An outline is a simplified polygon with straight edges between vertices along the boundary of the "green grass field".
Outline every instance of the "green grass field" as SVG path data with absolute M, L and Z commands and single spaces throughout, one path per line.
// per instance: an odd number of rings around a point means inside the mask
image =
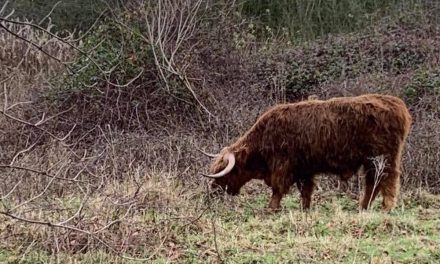
M 299 208 L 298 194 L 295 190 L 283 200 L 283 211 L 274 213 L 265 209 L 268 198 L 268 189 L 257 182 L 245 187 L 239 197 L 229 197 L 208 199 L 202 188 L 195 191 L 174 184 L 174 189 L 158 185 L 157 202 L 166 202 L 168 206 L 163 205 L 157 209 L 148 208 L 136 210 L 130 217 L 129 223 L 119 226 L 119 230 L 111 229 L 113 233 L 122 232 L 121 243 L 126 243 L 138 248 L 134 256 L 148 263 L 352 263 L 440 263 L 440 196 L 423 192 L 411 195 L 403 194 L 396 209 L 390 215 L 380 212 L 380 196 L 371 212 L 359 212 L 356 200 L 340 192 L 317 192 L 314 196 L 314 206 L 310 213 L 301 212 Z M 5 249 L 0 250 L 0 263 L 139 263 L 139 261 L 117 256 L 108 250 L 93 250 L 84 253 L 70 254 L 60 252 L 56 257 L 41 247 L 42 241 L 34 241 L 33 243 L 23 244 L 12 251 Z M 136 229 L 150 229 L 152 237 L 147 239 L 145 243 L 136 242 Z M 29 236 L 35 226 L 20 225 L 21 234 Z M 107 211 L 108 216 L 116 213 Z

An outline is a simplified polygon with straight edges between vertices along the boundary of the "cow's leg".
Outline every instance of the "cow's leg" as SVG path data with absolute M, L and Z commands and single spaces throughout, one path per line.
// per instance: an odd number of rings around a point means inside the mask
M 368 168 L 365 165 L 366 169 L 365 182 L 365 189 L 363 197 L 361 203 L 361 208 L 365 210 L 370 206 L 376 197 L 378 193 L 380 187 L 379 186 L 379 179 L 377 174 L 376 176 L 376 171 L 373 166 Z
M 268 207 L 275 210 L 280 209 L 281 205 L 281 201 L 284 195 L 288 193 L 289 190 L 292 183 L 292 180 L 288 172 L 289 172 L 288 168 L 288 163 L 283 164 L 278 164 L 277 168 L 272 174 L 270 180 L 270 185 L 268 185 L 272 187 L 272 196 Z
M 394 170 L 389 172 L 385 179 L 381 182 L 381 186 L 380 190 L 383 197 L 383 201 L 382 206 L 384 211 L 388 212 L 392 209 L 393 209 L 396 203 L 400 188 L 400 171 L 398 170 Z
M 271 178 L 270 177 L 266 177 L 263 179 L 266 185 L 270 187 L 271 187 Z
M 309 210 L 310 208 L 311 203 L 312 195 L 315 185 L 314 176 L 308 176 L 297 180 L 297 186 L 299 190 L 301 195 L 302 205 L 302 209 L 305 210 Z
M 352 177 L 353 173 L 351 172 L 345 172 L 341 174 L 338 183 L 338 190 L 347 193 L 349 189 L 349 187 L 348 180 Z
M 290 185 L 292 184 L 286 183 L 286 185 L 280 185 L 276 186 L 272 185 L 272 195 L 271 199 L 269 203 L 269 208 L 275 210 L 280 209 L 281 207 L 281 201 L 284 195 L 288 193 L 290 188 Z
M 385 168 L 384 173 L 384 177 L 380 184 L 380 190 L 383 197 L 383 201 L 382 206 L 384 211 L 388 212 L 393 209 L 396 203 L 397 199 L 400 189 L 400 178 L 401 172 L 399 168 L 400 166 L 400 152 L 395 158 L 393 158 L 389 165 Z
M 379 176 L 372 163 L 366 173 L 366 187 L 364 197 L 361 203 L 362 209 L 367 209 L 371 204 L 377 195 L 378 192 L 380 191 L 383 197 L 383 201 L 382 205 L 384 211 L 390 211 L 395 205 L 399 191 L 400 187 L 400 175 L 401 173 L 399 167 L 400 165 L 401 151 L 397 151 L 395 155 L 391 155 L 390 159 L 385 160 L 383 171 Z
M 281 205 L 280 207 L 281 200 L 284 194 L 277 188 L 272 188 L 272 195 L 271 199 L 269 203 L 269 208 L 273 210 L 275 210 L 280 209 Z

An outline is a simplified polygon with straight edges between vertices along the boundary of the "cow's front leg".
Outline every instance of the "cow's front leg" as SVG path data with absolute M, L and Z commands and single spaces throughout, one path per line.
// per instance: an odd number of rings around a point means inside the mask
M 270 187 L 271 187 L 271 178 L 270 177 L 266 177 L 263 179 L 265 184 Z
M 268 185 L 272 187 L 272 195 L 271 199 L 269 203 L 269 208 L 273 210 L 279 210 L 281 207 L 281 201 L 284 195 L 287 194 L 292 184 L 292 179 L 289 175 L 289 164 L 288 161 L 276 164 L 276 169 L 272 170 L 272 173 L 270 179 L 270 185 Z
M 281 199 L 283 198 L 283 194 L 277 189 L 279 188 L 273 188 L 272 191 L 272 195 L 271 199 L 269 203 L 269 208 L 273 210 L 278 210 L 282 207 L 280 205 L 281 203 Z
M 280 210 L 281 208 L 281 201 L 285 194 L 286 195 L 288 193 L 291 185 L 290 181 L 286 181 L 288 182 L 283 182 L 283 184 L 281 185 L 276 185 L 272 184 L 272 195 L 271 199 L 269 203 L 269 208 L 273 210 Z
M 314 176 L 309 175 L 297 181 L 297 185 L 299 190 L 301 194 L 302 208 L 303 210 L 308 211 L 310 208 L 312 198 L 312 194 L 314 189 L 315 184 L 314 180 Z

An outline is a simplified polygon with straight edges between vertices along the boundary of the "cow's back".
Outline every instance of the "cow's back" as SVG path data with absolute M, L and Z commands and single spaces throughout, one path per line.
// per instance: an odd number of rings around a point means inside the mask
M 249 140 L 248 144 L 253 144 L 266 158 L 279 160 L 285 157 L 289 159 L 293 167 L 301 167 L 312 170 L 327 171 L 347 170 L 358 166 L 366 158 L 370 158 L 379 155 L 386 155 L 396 150 L 396 146 L 402 145 L 408 133 L 411 118 L 405 105 L 400 99 L 391 96 L 373 95 L 365 95 L 356 97 L 337 98 L 325 101 L 318 100 L 308 101 L 292 104 L 278 105 L 262 115 L 246 136 Z

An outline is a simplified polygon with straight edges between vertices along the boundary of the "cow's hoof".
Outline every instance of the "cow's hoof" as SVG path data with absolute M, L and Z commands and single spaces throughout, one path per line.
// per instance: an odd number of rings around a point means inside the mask
M 270 206 L 269 205 L 266 209 L 266 211 L 273 213 L 276 213 L 282 211 L 282 210 L 281 206 L 276 207 Z

